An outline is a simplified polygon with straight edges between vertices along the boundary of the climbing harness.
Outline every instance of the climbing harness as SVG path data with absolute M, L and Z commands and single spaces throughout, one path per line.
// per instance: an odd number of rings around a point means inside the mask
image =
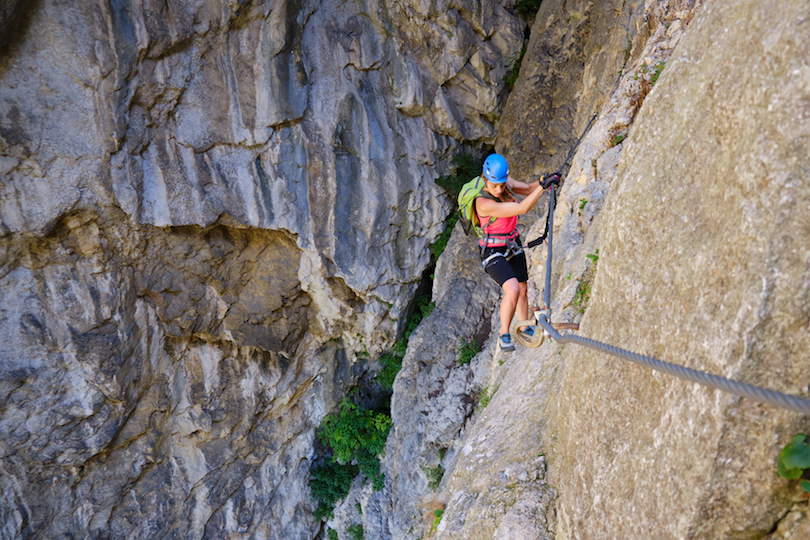
M 485 272 L 490 262 L 499 257 L 503 257 L 508 261 L 517 255 L 523 253 L 523 248 L 517 240 L 518 237 L 517 228 L 513 232 L 503 235 L 490 235 L 502 238 L 495 238 L 485 237 L 482 241 L 486 245 L 480 246 L 480 251 L 481 257 L 484 257 L 486 247 L 490 244 L 505 244 L 506 250 L 503 252 L 494 252 L 482 259 L 481 263 Z M 499 245 L 498 247 L 503 247 L 503 245 Z
M 499 257 L 503 257 L 508 261 L 514 256 L 523 252 L 523 246 L 518 242 L 519 234 L 517 226 L 517 218 L 498 218 L 490 217 L 486 225 L 480 226 L 475 224 L 479 220 L 475 203 L 478 198 L 484 198 L 496 201 L 501 200 L 484 190 L 482 184 L 480 188 L 472 187 L 470 191 L 477 189 L 475 193 L 465 198 L 465 204 L 469 204 L 469 210 L 460 211 L 460 215 L 469 215 L 474 230 L 479 237 L 479 248 L 482 261 L 482 266 L 485 272 L 490 262 Z M 493 251 L 490 255 L 486 255 L 487 248 L 499 248 L 501 251 Z M 514 198 L 513 192 L 507 187 L 512 198 Z M 477 184 L 474 179 L 471 183 Z
M 555 186 L 552 186 L 549 211 L 548 252 L 546 267 L 544 299 L 546 307 L 534 309 L 534 319 L 527 321 L 515 321 L 510 330 L 519 342 L 530 347 L 539 347 L 542 343 L 545 335 L 560 343 L 572 343 L 585 346 L 674 376 L 712 388 L 781 408 L 805 414 L 810 414 L 810 400 L 753 385 L 748 384 L 662 361 L 594 340 L 570 334 L 563 336 L 557 331 L 563 329 L 579 330 L 579 325 L 574 323 L 551 323 L 550 295 L 553 230 L 554 194 Z M 522 332 L 517 332 L 517 328 L 537 324 L 544 329 L 544 333 L 534 332 L 533 339 L 527 339 Z

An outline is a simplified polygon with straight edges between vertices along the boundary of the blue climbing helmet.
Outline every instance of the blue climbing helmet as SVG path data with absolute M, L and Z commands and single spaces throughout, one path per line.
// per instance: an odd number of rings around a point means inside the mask
M 508 175 L 508 164 L 505 158 L 499 154 L 491 154 L 486 159 L 483 166 L 483 176 L 490 182 L 498 184 L 506 182 Z

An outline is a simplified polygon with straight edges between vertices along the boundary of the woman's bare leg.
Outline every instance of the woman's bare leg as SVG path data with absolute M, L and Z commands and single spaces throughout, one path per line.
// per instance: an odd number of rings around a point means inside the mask
M 528 299 L 527 295 L 528 289 L 526 281 L 519 283 L 519 296 L 516 308 L 519 320 L 524 321 L 528 320 L 529 317 L 528 312 Z M 526 328 L 524 325 L 521 330 Z
M 517 278 L 511 278 L 503 283 L 502 287 L 504 292 L 504 295 L 500 305 L 500 335 L 509 333 L 509 328 L 516 309 L 519 305 L 520 291 L 520 285 Z

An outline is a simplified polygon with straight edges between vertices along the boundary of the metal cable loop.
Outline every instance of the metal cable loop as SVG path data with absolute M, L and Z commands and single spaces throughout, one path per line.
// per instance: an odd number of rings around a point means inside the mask
M 626 350 L 594 340 L 575 335 L 569 335 L 563 336 L 552 327 L 545 315 L 541 315 L 538 321 L 539 325 L 556 341 L 563 343 L 575 343 L 628 360 L 639 365 L 660 371 L 689 381 L 768 404 L 800 413 L 810 414 L 810 400 L 736 381 L 689 368 L 673 364 Z

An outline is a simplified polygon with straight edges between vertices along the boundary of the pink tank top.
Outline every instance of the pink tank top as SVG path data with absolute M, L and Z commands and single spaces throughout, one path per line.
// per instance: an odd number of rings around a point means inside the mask
M 482 227 L 485 237 L 479 240 L 479 246 L 500 247 L 507 245 L 506 238 L 513 239 L 518 236 L 517 223 L 518 219 L 517 216 L 503 218 L 496 218 L 492 223 Z M 479 222 L 483 224 L 489 222 L 490 216 L 479 216 Z M 487 236 L 492 237 L 487 240 Z

